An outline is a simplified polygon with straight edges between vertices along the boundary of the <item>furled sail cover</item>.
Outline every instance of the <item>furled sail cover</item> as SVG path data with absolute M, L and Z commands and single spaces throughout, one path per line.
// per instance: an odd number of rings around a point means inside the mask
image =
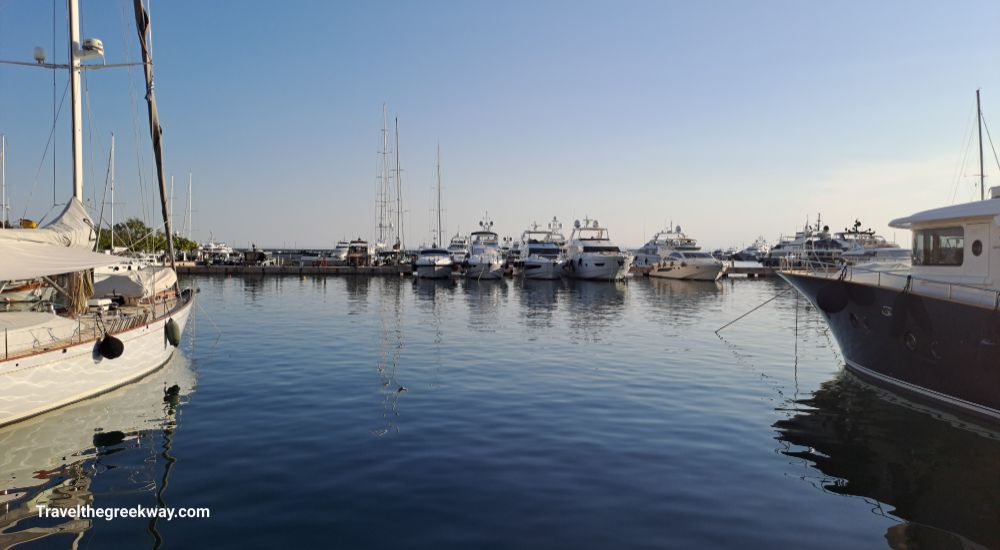
M 107 265 L 118 261 L 118 257 L 98 253 L 82 248 L 71 248 L 50 243 L 15 240 L 0 238 L 0 281 L 32 279 L 44 276 L 76 272 Z M 18 230 L 0 230 L 1 234 Z
M 100 297 L 114 295 L 137 299 L 147 298 L 170 289 L 178 282 L 175 271 L 168 267 L 148 267 L 142 269 L 114 274 L 109 276 L 105 279 L 95 283 L 94 288 L 94 296 Z
M 96 240 L 96 234 L 93 223 L 82 204 L 77 199 L 71 199 L 61 214 L 53 221 L 41 228 L 35 229 L 6 229 L 0 230 L 0 243 L 10 240 L 24 242 L 40 243 L 93 250 Z M 0 255 L 0 261 L 7 263 L 7 258 Z

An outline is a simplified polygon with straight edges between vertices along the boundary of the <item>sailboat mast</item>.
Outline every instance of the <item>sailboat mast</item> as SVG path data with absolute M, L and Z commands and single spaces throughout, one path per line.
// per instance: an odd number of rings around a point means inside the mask
M 439 246 L 443 246 L 442 219 L 441 218 L 441 179 L 440 156 L 440 144 L 438 144 L 437 149 L 437 225 L 437 238 Z
M 163 169 L 162 146 L 162 128 L 159 122 L 154 90 L 154 81 L 151 54 L 148 47 L 149 23 L 149 16 L 142 4 L 142 0 L 134 0 L 134 9 L 143 64 L 146 87 L 146 99 L 148 108 L 150 132 L 153 146 L 157 178 L 161 203 L 161 211 L 164 222 L 167 247 L 167 252 L 171 267 L 176 270 L 172 228 L 168 208 Z
M 0 206 L 2 221 L 0 224 L 0 228 L 6 228 L 8 220 L 6 194 L 6 179 L 5 175 L 6 171 L 6 144 L 5 135 L 0 135 Z
M 193 239 L 191 234 L 193 222 L 192 217 L 192 174 L 193 173 L 189 172 L 188 191 L 188 204 L 186 237 L 189 240 Z
M 111 138 L 110 167 L 110 186 L 111 192 L 110 215 L 111 232 L 110 233 L 110 243 L 111 253 L 114 254 L 114 220 L 115 192 L 115 137 L 113 132 Z
M 379 193 L 379 198 L 378 243 L 386 244 L 386 224 L 387 212 L 386 212 L 388 200 L 387 194 L 389 186 L 388 180 L 389 176 L 387 116 L 387 106 L 383 103 L 383 129 L 382 134 L 383 140 L 382 155 L 383 159 L 382 174 Z
M 69 49 L 69 67 L 72 123 L 73 179 L 73 197 L 79 201 L 83 201 L 82 108 L 80 74 L 81 60 L 78 54 L 81 50 L 79 23 L 79 13 L 77 0 L 68 0 L 68 9 L 70 38 Z
M 984 183 L 984 166 L 983 153 L 982 130 L 982 113 L 980 99 L 980 89 L 976 89 L 977 113 L 977 125 L 978 131 L 979 151 L 980 185 L 980 190 L 981 200 L 985 200 Z
M 395 131 L 396 191 L 397 229 L 397 242 L 401 253 L 404 246 L 404 233 L 402 220 L 403 216 L 401 197 L 401 175 L 398 126 L 398 117 L 394 117 Z

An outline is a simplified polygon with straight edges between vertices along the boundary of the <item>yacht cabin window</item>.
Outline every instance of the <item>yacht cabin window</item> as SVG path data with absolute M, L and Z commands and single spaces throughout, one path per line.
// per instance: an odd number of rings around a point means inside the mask
M 964 231 L 962 227 L 946 227 L 915 230 L 913 232 L 913 248 L 912 261 L 913 265 L 938 266 L 959 266 L 963 264 L 964 248 Z
M 619 248 L 615 246 L 600 246 L 586 245 L 582 248 L 584 253 L 606 253 L 610 252 L 615 253 L 619 253 L 621 252 Z

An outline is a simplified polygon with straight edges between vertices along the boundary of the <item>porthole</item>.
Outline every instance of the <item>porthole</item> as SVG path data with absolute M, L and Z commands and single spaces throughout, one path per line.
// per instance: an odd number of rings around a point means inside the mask
M 904 336 L 904 345 L 911 351 L 915 351 L 917 347 L 917 339 L 915 335 L 911 332 L 907 332 Z
M 982 252 L 982 248 L 983 246 L 981 240 L 975 240 L 972 244 L 971 249 L 974 256 L 980 256 Z

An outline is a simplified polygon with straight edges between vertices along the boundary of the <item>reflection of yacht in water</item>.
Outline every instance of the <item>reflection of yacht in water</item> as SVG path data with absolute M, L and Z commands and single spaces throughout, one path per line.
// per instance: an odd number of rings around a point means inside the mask
M 572 280 L 567 282 L 569 301 L 573 304 L 569 319 L 570 332 L 576 336 L 581 336 L 587 340 L 602 340 L 606 335 L 608 326 L 623 317 L 623 312 L 627 310 L 628 285 L 623 282 L 606 283 L 608 282 Z
M 524 279 L 517 294 L 521 305 L 518 311 L 528 326 L 532 328 L 549 327 L 553 326 L 552 320 L 558 308 L 560 296 L 566 292 L 566 282 L 562 280 L 540 280 Z M 529 340 L 535 340 L 535 335 L 529 335 Z
M 177 352 L 164 367 L 140 381 L 105 394 L 0 429 L 0 546 L 5 548 L 54 535 L 76 535 L 76 543 L 99 520 L 67 518 L 60 520 L 39 517 L 38 505 L 67 508 L 82 505 L 103 506 L 102 495 L 91 488 L 100 476 L 127 475 L 128 482 L 134 483 L 136 490 L 148 491 L 151 484 L 163 491 L 173 461 L 163 461 L 159 466 L 150 450 L 157 447 L 155 441 L 162 436 L 166 444 L 174 436 L 176 409 L 195 388 L 196 378 L 188 359 Z M 135 464 L 143 465 L 136 471 Z
M 474 279 L 466 279 L 462 286 L 462 291 L 466 298 L 469 309 L 469 321 L 470 327 L 477 331 L 493 332 L 499 327 L 499 316 L 501 305 L 507 300 L 508 286 L 506 281 L 494 282 L 479 281 Z
M 789 445 L 780 451 L 788 456 L 801 459 L 820 472 L 819 480 L 807 479 L 810 483 L 833 493 L 876 500 L 887 505 L 884 509 L 903 522 L 888 528 L 885 538 L 890 547 L 901 549 L 928 548 L 1000 548 L 1000 530 L 996 521 L 1000 516 L 1000 477 L 996 474 L 1000 460 L 1000 442 L 997 434 L 980 435 L 883 398 L 883 391 L 863 383 L 845 372 L 835 379 L 824 383 L 810 398 L 799 401 L 798 412 L 774 424 L 780 440 Z

